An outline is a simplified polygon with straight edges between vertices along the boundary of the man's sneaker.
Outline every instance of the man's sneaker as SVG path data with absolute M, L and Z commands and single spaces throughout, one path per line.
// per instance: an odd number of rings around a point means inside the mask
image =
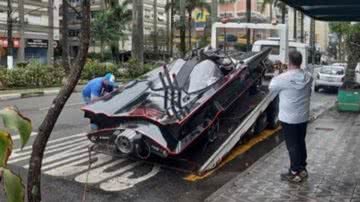
M 303 179 L 298 172 L 289 171 L 289 172 L 284 173 L 280 174 L 281 180 L 288 181 L 294 183 L 298 183 L 302 182 Z
M 306 169 L 304 170 L 303 170 L 299 172 L 299 176 L 304 179 L 307 178 L 308 178 L 308 173 Z

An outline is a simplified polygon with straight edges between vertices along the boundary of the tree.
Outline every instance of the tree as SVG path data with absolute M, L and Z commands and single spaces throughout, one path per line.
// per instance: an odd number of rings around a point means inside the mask
M 194 8 L 206 9 L 209 11 L 211 10 L 211 6 L 207 2 L 206 0 L 181 0 L 177 1 L 174 1 L 166 5 L 166 10 L 172 9 L 174 10 L 174 14 L 179 14 L 181 19 L 178 27 L 180 30 L 180 49 L 183 55 L 185 54 L 186 50 L 185 42 L 186 34 L 185 36 L 186 30 L 185 20 L 181 20 L 186 18 L 185 17 L 185 13 L 181 15 L 181 3 L 184 3 L 184 7 L 188 15 L 187 24 L 188 22 L 187 28 L 188 26 L 188 48 L 191 49 L 192 45 L 192 40 L 191 42 L 192 36 L 192 12 L 196 9 Z
M 331 31 L 336 34 L 339 42 L 338 45 L 338 55 L 340 60 L 344 60 L 345 50 L 344 45 L 345 45 L 344 40 L 348 34 L 351 26 L 349 22 L 331 22 L 329 25 Z
M 81 0 L 81 28 L 79 52 L 77 56 L 71 66 L 70 72 L 64 85 L 61 89 L 59 93 L 53 101 L 51 107 L 47 113 L 39 128 L 39 132 L 35 139 L 33 144 L 29 167 L 27 185 L 27 196 L 29 202 L 41 202 L 41 173 L 42 161 L 47 143 L 50 137 L 51 133 L 60 114 L 62 110 L 77 84 L 86 61 L 90 39 L 90 0 Z M 67 0 L 63 0 L 63 6 L 65 1 Z M 63 15 L 67 15 L 66 13 Z
M 131 21 L 133 22 L 132 27 L 132 57 L 138 61 L 142 66 L 144 62 L 144 38 L 143 17 L 143 0 L 133 0 L 132 2 L 133 6 L 132 13 L 133 20 Z
M 110 0 L 112 1 L 105 1 L 105 10 L 101 11 L 96 15 L 94 20 L 91 25 L 91 30 L 92 36 L 94 40 L 100 41 L 101 53 L 103 59 L 104 45 L 110 45 L 113 57 L 117 63 L 120 61 L 119 56 L 119 44 L 118 46 L 119 41 L 126 36 L 125 32 L 127 24 L 130 22 L 132 16 L 131 11 L 127 9 L 128 1 L 124 1 L 121 5 L 116 1 Z

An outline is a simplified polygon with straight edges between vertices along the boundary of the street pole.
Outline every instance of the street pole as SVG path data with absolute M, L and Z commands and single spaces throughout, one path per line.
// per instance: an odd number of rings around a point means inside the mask
M 170 50 L 170 43 L 169 45 L 170 39 L 170 15 L 168 10 L 166 13 L 166 53 L 168 54 Z M 170 4 L 169 3 L 169 0 L 166 0 L 166 5 Z
M 7 51 L 7 65 L 8 69 L 12 69 L 13 67 L 13 45 L 12 32 L 13 26 L 12 16 L 12 9 L 11 0 L 7 0 L 7 8 L 8 6 L 7 13 L 7 28 L 8 26 L 7 35 L 7 40 L 8 44 Z
M 247 0 L 246 3 L 246 9 L 247 23 L 250 23 L 251 21 L 251 0 Z M 247 43 L 247 52 L 251 51 L 250 50 L 250 38 L 251 32 L 250 34 L 250 29 L 245 30 L 247 31 L 247 41 L 246 39 Z
M 48 28 L 49 26 L 48 35 L 48 46 L 47 61 L 48 65 L 53 65 L 54 63 L 54 49 L 53 45 L 54 41 L 54 10 L 54 0 L 48 0 Z
M 19 25 L 20 38 L 20 42 L 18 52 L 18 61 L 23 62 L 25 61 L 25 25 L 24 18 L 25 20 L 24 5 L 24 0 L 18 0 L 19 19 L 20 27 Z
M 144 41 L 143 12 L 143 0 L 133 0 L 133 19 L 132 42 L 132 55 L 142 66 L 144 62 Z
M 305 40 L 304 35 L 304 13 L 301 13 L 301 24 L 300 31 L 301 29 L 300 33 L 301 31 L 300 35 L 301 33 L 300 38 L 301 42 L 304 43 Z

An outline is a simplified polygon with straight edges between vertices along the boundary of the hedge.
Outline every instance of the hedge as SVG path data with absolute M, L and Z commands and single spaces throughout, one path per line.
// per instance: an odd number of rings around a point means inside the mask
M 62 85 L 62 81 L 65 75 L 63 68 L 60 66 L 49 66 L 34 62 L 28 64 L 23 66 L 19 66 L 11 70 L 4 68 L 0 68 L 0 89 L 11 88 L 29 88 L 50 87 Z M 127 63 L 122 64 L 120 67 L 115 65 L 110 64 L 106 64 L 100 63 L 95 60 L 88 59 L 82 72 L 81 79 L 86 81 L 94 78 L 103 76 L 107 73 L 111 73 L 114 74 L 117 80 L 122 79 L 133 79 L 138 77 L 144 74 L 152 69 L 154 65 L 145 64 L 141 69 L 139 63 L 135 60 L 131 60 Z

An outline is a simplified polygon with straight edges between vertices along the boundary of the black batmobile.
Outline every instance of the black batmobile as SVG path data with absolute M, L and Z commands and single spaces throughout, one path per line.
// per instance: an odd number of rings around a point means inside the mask
M 265 50 L 258 53 L 227 53 L 220 50 L 206 50 L 202 49 L 194 52 L 185 59 L 178 59 L 169 64 L 155 69 L 142 77 L 128 83 L 117 91 L 108 98 L 86 106 L 82 108 L 90 122 L 98 125 L 99 129 L 87 135 L 92 143 L 111 145 L 119 154 L 134 155 L 145 160 L 152 154 L 162 157 L 175 156 L 180 154 L 199 138 L 204 137 L 212 141 L 218 126 L 218 121 L 220 117 L 236 100 L 240 99 L 258 85 L 265 71 L 265 62 L 270 50 Z

